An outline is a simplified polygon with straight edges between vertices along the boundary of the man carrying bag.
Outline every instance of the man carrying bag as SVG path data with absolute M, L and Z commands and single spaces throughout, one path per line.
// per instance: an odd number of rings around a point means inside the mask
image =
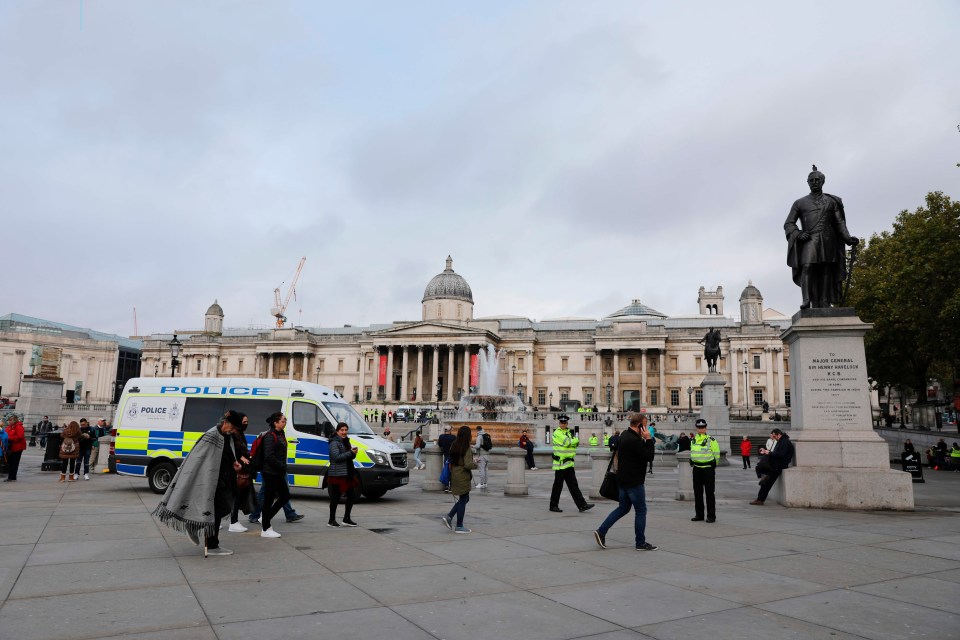
M 618 462 L 616 475 L 619 488 L 619 504 L 607 517 L 594 534 L 597 543 L 601 548 L 606 549 L 605 535 L 615 522 L 627 514 L 632 507 L 635 512 L 635 548 L 639 551 L 651 551 L 659 548 L 645 540 L 646 511 L 644 482 L 648 463 L 654 458 L 654 443 L 647 426 L 646 415 L 637 413 L 631 415 L 629 428 L 621 434 L 617 452 Z

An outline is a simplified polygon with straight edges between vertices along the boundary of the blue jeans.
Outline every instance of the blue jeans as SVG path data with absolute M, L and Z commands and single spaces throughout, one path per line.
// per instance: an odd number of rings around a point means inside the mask
M 466 505 L 469 500 L 469 493 L 466 493 L 460 496 L 455 496 L 455 504 L 448 514 L 448 518 L 452 518 L 456 515 L 456 527 L 462 527 L 464 518 Z
M 81 462 L 83 466 L 83 474 L 89 474 L 89 466 L 92 448 L 86 448 L 80 447 L 79 453 L 76 464 L 76 473 L 79 474 L 81 467 Z
M 261 483 L 257 497 L 257 509 L 249 514 L 249 522 L 256 522 L 261 515 L 263 508 L 264 492 L 265 490 L 264 483 Z M 288 520 L 298 515 L 289 500 L 282 507 L 286 518 Z
M 635 545 L 639 546 L 645 543 L 645 529 L 647 508 L 645 502 L 645 489 L 643 484 L 639 484 L 635 487 L 627 488 L 619 487 L 619 505 L 607 517 L 597 530 L 605 536 L 610 528 L 621 518 L 629 513 L 632 505 L 635 512 L 634 528 L 635 532 Z

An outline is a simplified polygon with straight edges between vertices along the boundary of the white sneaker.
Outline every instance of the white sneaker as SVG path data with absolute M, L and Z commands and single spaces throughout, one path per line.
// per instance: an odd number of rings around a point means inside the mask
M 88 480 L 87 481 L 90 479 L 89 474 L 84 474 L 84 480 Z
M 228 531 L 231 532 L 236 532 L 234 533 L 245 532 L 249 529 L 238 522 L 230 524 Z
M 281 534 L 275 531 L 272 526 L 266 530 L 261 532 L 261 537 L 268 538 L 280 538 Z
M 74 476 L 74 480 L 77 481 L 79 480 L 80 476 L 80 474 L 79 473 L 75 473 Z

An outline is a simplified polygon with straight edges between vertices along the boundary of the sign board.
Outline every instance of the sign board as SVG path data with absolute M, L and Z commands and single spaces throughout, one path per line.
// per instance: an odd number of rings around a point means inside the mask
M 170 429 L 179 430 L 185 401 L 185 398 L 163 397 L 131 397 L 123 408 L 123 428 L 128 429 Z
M 923 470 L 920 455 L 915 452 L 911 453 L 905 453 L 901 455 L 902 470 L 911 474 L 912 482 L 915 483 L 925 483 L 923 476 Z

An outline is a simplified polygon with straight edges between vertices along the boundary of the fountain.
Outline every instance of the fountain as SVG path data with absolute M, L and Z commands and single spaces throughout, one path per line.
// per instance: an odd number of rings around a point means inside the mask
M 481 349 L 478 355 L 479 371 L 476 393 L 469 393 L 461 399 L 455 418 L 447 422 L 455 432 L 461 426 L 482 427 L 491 437 L 495 446 L 516 446 L 522 431 L 531 427 L 530 417 L 521 398 L 513 395 L 504 395 L 497 393 L 498 363 L 502 353 L 496 351 L 493 345 L 487 345 L 485 350 Z

